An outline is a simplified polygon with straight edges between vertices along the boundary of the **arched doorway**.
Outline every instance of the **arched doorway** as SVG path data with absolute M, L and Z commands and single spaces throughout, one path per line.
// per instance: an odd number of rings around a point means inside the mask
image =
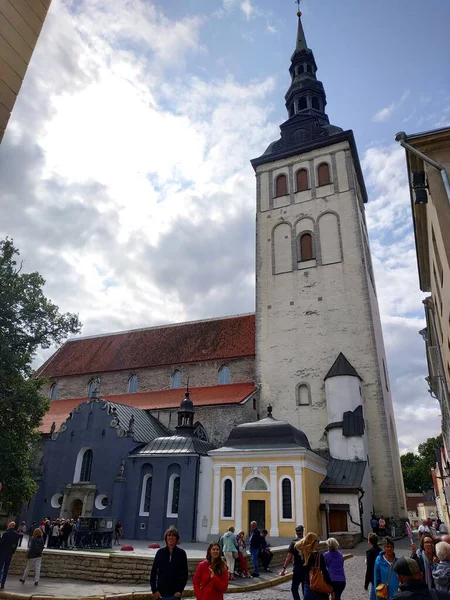
M 76 520 L 77 518 L 81 516 L 83 508 L 83 502 L 79 499 L 78 499 L 73 502 L 72 509 L 72 518 Z

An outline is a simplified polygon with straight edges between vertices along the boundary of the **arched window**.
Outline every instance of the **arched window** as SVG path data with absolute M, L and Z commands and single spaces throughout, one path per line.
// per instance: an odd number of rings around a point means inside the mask
M 308 108 L 307 99 L 306 97 L 302 97 L 297 100 L 298 111 L 300 111 Z
M 297 192 L 299 192 L 304 191 L 309 189 L 308 172 L 306 169 L 301 169 L 297 171 L 296 176 Z
M 304 73 L 304 65 L 299 65 L 298 68 L 298 74 L 300 74 Z
M 180 486 L 180 476 L 177 474 L 172 474 L 169 479 L 168 500 L 167 512 L 167 516 L 173 518 L 178 517 L 179 504 Z
M 293 518 L 292 507 L 292 484 L 290 478 L 283 478 L 281 483 L 282 503 L 282 519 L 289 519 L 289 520 Z
M 222 518 L 233 518 L 233 484 L 232 479 L 228 478 L 223 481 L 223 497 L 222 514 Z
M 87 449 L 84 453 L 82 460 L 80 473 L 80 477 L 79 482 L 90 482 L 91 477 L 91 473 L 93 458 L 93 453 L 91 449 Z
M 91 379 L 88 384 L 88 397 L 93 397 L 97 389 L 97 383 L 95 379 Z
M 337 215 L 332 212 L 326 212 L 319 216 L 318 222 L 319 228 L 319 232 L 321 243 L 321 259 L 322 265 L 331 264 L 338 262 L 342 260 L 339 220 Z
M 177 389 L 181 388 L 181 372 L 178 370 L 176 370 L 172 373 L 171 378 L 171 389 Z
M 229 384 L 231 379 L 230 374 L 230 368 L 225 365 L 224 365 L 219 369 L 218 376 L 218 382 L 220 385 L 225 384 Z
M 152 489 L 152 473 L 146 473 L 143 478 L 141 495 L 140 512 L 140 516 L 149 516 L 150 510 L 151 497 Z
M 320 104 L 318 98 L 314 97 L 312 99 L 312 108 L 318 110 L 320 110 Z
M 247 483 L 245 487 L 246 492 L 247 491 L 267 491 L 267 486 L 265 482 L 262 478 L 258 477 L 252 477 Z
M 276 178 L 275 193 L 275 197 L 277 197 L 284 196 L 288 194 L 287 187 L 287 179 L 286 175 L 282 174 L 281 174 Z
M 55 400 L 58 399 L 58 386 L 56 382 L 52 384 L 49 391 L 49 397 L 51 400 Z
M 128 381 L 128 393 L 136 393 L 138 388 L 138 376 L 134 374 L 132 375 L 131 375 Z
M 307 64 L 307 68 L 306 66 L 307 72 L 312 73 L 312 66 L 309 64 Z
M 305 261 L 312 260 L 314 257 L 312 233 L 307 232 L 300 234 L 298 242 L 299 247 L 298 248 L 298 261 Z
M 320 186 L 329 184 L 331 182 L 330 175 L 329 165 L 326 163 L 321 163 L 318 168 L 318 185 Z
M 310 405 L 311 403 L 311 398 L 310 389 L 308 385 L 304 383 L 297 385 L 297 403 L 299 406 L 306 405 Z

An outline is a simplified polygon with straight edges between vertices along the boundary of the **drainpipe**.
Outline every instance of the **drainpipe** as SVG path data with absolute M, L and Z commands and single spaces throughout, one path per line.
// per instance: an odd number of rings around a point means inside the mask
M 441 176 L 446 193 L 449 204 L 450 202 L 450 182 L 446 168 L 442 164 L 438 163 L 427 156 L 406 142 L 407 136 L 405 132 L 400 132 L 395 135 L 395 140 L 400 143 L 401 146 L 411 153 L 415 155 L 436 169 L 440 171 Z

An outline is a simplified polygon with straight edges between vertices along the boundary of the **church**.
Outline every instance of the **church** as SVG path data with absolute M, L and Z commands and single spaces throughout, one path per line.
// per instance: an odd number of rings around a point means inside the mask
M 42 441 L 36 456 L 35 472 L 39 490 L 22 515 L 29 521 L 49 517 L 111 516 L 122 521 L 126 539 L 160 540 L 167 525 L 177 525 L 185 542 L 214 540 L 231 525 L 248 532 L 251 519 L 267 529 L 273 545 L 290 539 L 297 523 L 323 536 L 333 534 L 350 547 L 368 533 L 371 512 L 402 520 L 407 514 L 391 394 L 365 216 L 366 190 L 353 134 L 329 123 L 324 86 L 317 78 L 317 65 L 312 50 L 307 45 L 299 11 L 296 42 L 289 69 L 291 82 L 285 97 L 288 118 L 280 127 L 280 138 L 269 145 L 263 155 L 251 161 L 256 177 L 256 309 L 254 313 L 70 339 L 36 372 L 48 380 L 44 389 L 52 403 L 41 427 Z

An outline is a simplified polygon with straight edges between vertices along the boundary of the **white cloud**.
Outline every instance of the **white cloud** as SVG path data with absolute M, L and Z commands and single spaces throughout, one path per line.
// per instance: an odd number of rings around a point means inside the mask
M 372 121 L 377 122 L 382 122 L 388 120 L 395 110 L 399 108 L 405 101 L 410 95 L 410 91 L 406 90 L 398 101 L 395 101 L 380 110 L 372 117 Z

